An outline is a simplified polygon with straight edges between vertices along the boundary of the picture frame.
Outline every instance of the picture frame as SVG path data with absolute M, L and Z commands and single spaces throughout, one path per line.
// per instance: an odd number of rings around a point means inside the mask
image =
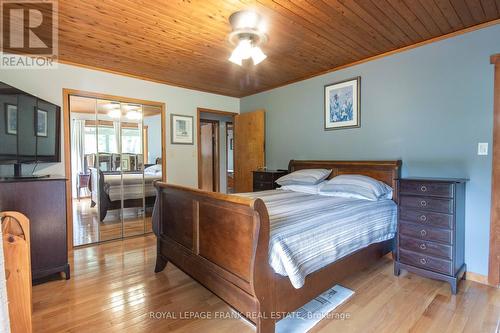
M 327 85 L 324 86 L 324 130 L 331 130 L 353 128 L 359 128 L 361 125 L 361 77 L 360 76 Z
M 121 162 L 121 171 L 130 171 L 129 160 L 130 159 L 122 159 Z
M 35 120 L 35 132 L 37 137 L 48 137 L 48 112 L 40 109 L 36 109 Z
M 6 134 L 11 135 L 17 135 L 18 131 L 17 132 L 18 116 L 18 110 L 17 105 L 6 103 L 4 104 L 5 116 L 6 130 Z
M 171 144 L 180 144 L 193 145 L 194 143 L 193 135 L 194 131 L 194 117 L 192 116 L 181 115 L 175 114 L 171 114 Z

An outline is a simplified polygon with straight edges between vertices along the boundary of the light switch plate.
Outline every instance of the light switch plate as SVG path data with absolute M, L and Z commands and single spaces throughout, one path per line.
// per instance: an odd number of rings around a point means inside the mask
M 478 155 L 488 155 L 488 143 L 478 143 Z

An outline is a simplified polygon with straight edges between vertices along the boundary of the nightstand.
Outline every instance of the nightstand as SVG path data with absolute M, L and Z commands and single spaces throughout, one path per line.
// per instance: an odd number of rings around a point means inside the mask
M 465 273 L 466 266 L 464 262 L 465 230 L 465 187 L 466 179 L 405 178 L 398 181 L 399 194 L 398 215 L 397 250 L 394 272 L 396 276 L 400 274 L 400 268 L 425 277 L 446 281 L 450 284 L 452 294 L 456 294 L 458 283 Z
M 253 172 L 253 191 L 255 192 L 267 190 L 272 190 L 277 188 L 278 186 L 275 181 L 289 172 L 285 170 L 258 170 Z

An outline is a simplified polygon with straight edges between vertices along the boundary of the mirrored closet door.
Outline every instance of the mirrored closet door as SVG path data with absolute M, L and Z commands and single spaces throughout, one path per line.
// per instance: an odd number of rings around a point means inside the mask
M 83 245 L 145 234 L 152 231 L 151 222 L 152 211 L 156 195 L 153 182 L 162 179 L 162 135 L 162 111 L 160 107 L 78 96 L 70 96 L 71 124 L 71 142 L 73 197 L 73 234 L 74 246 Z

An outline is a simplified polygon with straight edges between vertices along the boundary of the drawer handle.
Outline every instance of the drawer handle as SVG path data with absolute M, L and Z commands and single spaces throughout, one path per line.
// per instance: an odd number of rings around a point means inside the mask
M 420 189 L 422 192 L 426 192 L 427 191 L 427 187 L 424 185 L 423 184 L 420 188 Z
M 426 222 L 427 220 L 427 216 L 425 215 L 421 215 L 419 219 L 421 220 L 419 221 Z
M 427 205 L 427 201 L 426 200 L 422 200 L 420 203 L 421 207 L 426 207 Z
M 426 265 L 427 264 L 427 260 L 424 258 L 420 258 L 420 260 L 419 260 L 422 265 Z
M 427 248 L 425 243 L 421 243 L 423 244 L 420 244 L 419 248 L 420 246 L 420 249 L 424 250 L 428 249 Z
M 427 234 L 426 230 L 421 230 L 420 233 L 422 237 L 425 237 Z

